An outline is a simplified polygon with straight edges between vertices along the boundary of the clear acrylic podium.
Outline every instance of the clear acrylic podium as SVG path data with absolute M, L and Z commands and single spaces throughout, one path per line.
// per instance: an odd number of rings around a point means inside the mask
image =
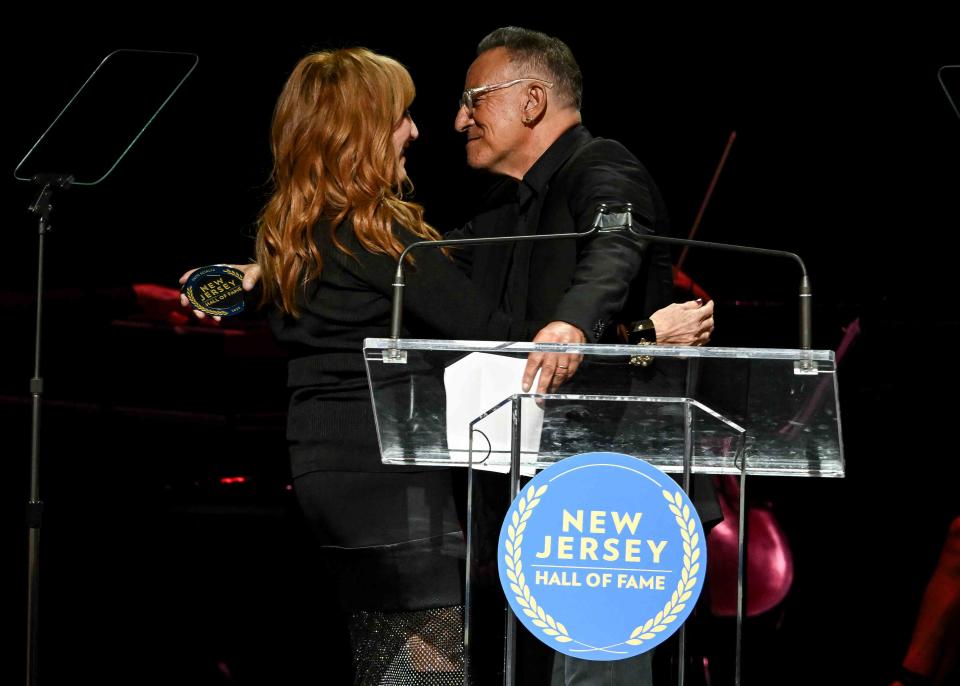
M 457 466 L 467 468 L 471 483 L 475 468 L 508 472 L 511 499 L 518 493 L 520 473 L 529 474 L 574 454 L 599 451 L 619 452 L 640 457 L 668 473 L 683 474 L 677 479 L 688 490 L 692 474 L 737 474 L 741 479 L 741 512 L 745 512 L 746 475 L 843 477 L 844 469 L 834 352 L 813 350 L 610 345 L 576 345 L 405 339 L 366 339 L 364 352 L 383 463 L 402 465 Z M 479 406 L 479 410 L 448 425 L 448 394 L 444 383 L 445 369 L 475 352 L 523 359 L 533 351 L 582 353 L 583 359 L 575 377 L 554 394 L 507 393 Z M 469 661 L 471 643 L 473 488 L 468 488 L 467 525 L 467 568 L 465 642 Z M 740 522 L 736 679 L 739 684 L 743 602 L 744 517 Z M 511 615 L 506 630 L 504 683 L 513 684 L 515 624 Z M 482 380 L 455 393 L 480 396 Z M 684 636 L 681 628 L 680 653 L 684 652 Z

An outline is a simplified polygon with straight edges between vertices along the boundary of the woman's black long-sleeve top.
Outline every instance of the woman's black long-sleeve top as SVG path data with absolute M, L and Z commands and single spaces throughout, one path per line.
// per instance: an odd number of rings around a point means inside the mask
M 336 238 L 350 253 L 335 247 L 329 225 L 321 221 L 313 232 L 323 259 L 320 278 L 307 284 L 298 298 L 300 313 L 297 319 L 275 308 L 270 316 L 273 333 L 291 349 L 287 383 L 293 392 L 289 409 L 287 433 L 290 441 L 312 445 L 308 450 L 313 457 L 298 460 L 295 445 L 292 451 L 294 474 L 316 468 L 380 470 L 379 461 L 372 456 L 358 457 L 349 445 L 363 433 L 374 431 L 362 346 L 364 338 L 383 338 L 389 335 L 393 283 L 397 260 L 389 255 L 369 252 L 360 244 L 349 221 L 336 228 Z M 405 267 L 404 309 L 402 337 L 474 340 L 530 340 L 546 322 L 515 322 L 497 308 L 440 249 L 425 247 L 412 252 L 416 263 Z M 420 239 L 401 226 L 394 225 L 394 232 L 405 246 Z M 369 436 L 362 442 L 368 447 Z

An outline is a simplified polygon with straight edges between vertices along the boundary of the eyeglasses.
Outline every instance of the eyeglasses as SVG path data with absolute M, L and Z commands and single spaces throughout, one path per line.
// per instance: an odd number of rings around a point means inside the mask
M 466 90 L 463 93 L 460 100 L 460 107 L 466 107 L 468 115 L 472 116 L 474 111 L 475 102 L 474 101 L 477 96 L 483 95 L 492 91 L 507 88 L 522 82 L 531 81 L 539 82 L 544 84 L 549 88 L 553 87 L 553 83 L 539 78 L 527 77 L 495 84 L 481 86 Z

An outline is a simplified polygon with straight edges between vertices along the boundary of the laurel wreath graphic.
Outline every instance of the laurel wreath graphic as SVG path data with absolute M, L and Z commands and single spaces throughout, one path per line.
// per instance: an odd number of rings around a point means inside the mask
M 188 299 L 194 309 L 203 310 L 203 307 L 207 307 L 211 314 L 218 316 L 222 316 L 227 314 L 226 310 L 221 309 L 215 310 L 208 306 L 201 306 L 192 290 L 187 293 Z
M 680 529 L 684 553 L 681 577 L 669 600 L 657 615 L 634 629 L 626 643 L 630 645 L 637 646 L 655 637 L 677 619 L 677 615 L 684 610 L 698 579 L 697 574 L 700 568 L 700 535 L 695 529 L 696 522 L 691 515 L 689 505 L 683 504 L 681 492 L 677 491 L 673 494 L 664 489 L 661 494 L 666 499 Z
M 210 314 L 218 316 L 222 316 L 230 314 L 227 310 L 221 307 L 217 308 L 211 305 L 201 305 L 195 294 L 194 288 L 189 288 L 186 292 L 188 300 L 194 309 L 208 312 Z M 227 296 L 236 294 L 242 291 L 242 285 L 234 291 L 227 294 Z M 235 270 L 227 273 L 236 279 L 238 274 Z M 241 273 L 239 277 L 241 282 L 243 277 Z M 206 306 L 206 310 L 202 309 Z
M 504 543 L 507 553 L 504 557 L 507 568 L 506 573 L 517 602 L 536 627 L 540 629 L 547 635 L 562 643 L 571 641 L 567 630 L 562 623 L 558 622 L 537 603 L 526 582 L 521 557 L 521 546 L 523 539 L 523 532 L 534 509 L 549 486 L 544 485 L 538 488 L 531 487 L 525 496 L 519 497 L 517 508 L 512 513 L 511 523 L 508 527 L 508 540 Z
M 512 513 L 505 548 L 506 574 L 516 601 L 535 626 L 558 643 L 575 642 L 593 649 L 605 651 L 620 644 L 598 648 L 573 639 L 564 625 L 552 616 L 536 601 L 526 581 L 521 557 L 523 534 L 532 513 L 548 489 L 548 484 L 536 488 L 530 487 L 524 497 L 522 493 Z M 625 643 L 632 646 L 638 646 L 655 637 L 673 623 L 684 609 L 697 583 L 701 557 L 700 535 L 696 530 L 696 520 L 691 516 L 690 507 L 683 503 L 681 491 L 672 493 L 664 489 L 661 494 L 666 499 L 679 527 L 684 549 L 683 566 L 677 586 L 661 611 L 634 629 Z

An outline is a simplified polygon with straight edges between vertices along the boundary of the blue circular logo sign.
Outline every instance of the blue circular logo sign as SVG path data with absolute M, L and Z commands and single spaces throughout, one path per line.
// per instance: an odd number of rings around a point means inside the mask
M 691 501 L 671 477 L 641 459 L 617 453 L 598 452 L 572 456 L 542 471 L 527 484 L 510 507 L 501 530 L 498 551 L 500 581 L 514 613 L 533 634 L 556 650 L 573 657 L 600 661 L 624 659 L 648 651 L 669 637 L 688 618 L 701 592 L 706 565 L 706 544 L 700 520 Z

